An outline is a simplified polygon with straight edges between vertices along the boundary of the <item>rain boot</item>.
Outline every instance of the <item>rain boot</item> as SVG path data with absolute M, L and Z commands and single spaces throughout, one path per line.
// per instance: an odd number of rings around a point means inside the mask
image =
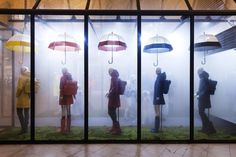
M 206 133 L 206 134 L 210 135 L 211 134 L 215 134 L 216 133 L 216 129 L 215 129 L 213 124 L 210 120 L 207 128 Z
M 71 128 L 71 116 L 68 116 L 67 121 L 67 123 L 66 132 L 70 132 Z
M 157 116 L 155 118 L 155 125 L 154 123 L 155 127 L 151 129 L 151 132 L 154 133 L 158 133 L 160 124 L 160 118 L 161 117 Z
M 121 130 L 119 122 L 118 121 L 114 123 L 114 130 L 110 133 L 113 135 L 120 135 L 122 131 Z
M 115 125 L 113 121 L 112 127 L 107 131 L 110 133 L 112 133 L 115 129 Z
M 66 123 L 65 118 L 64 115 L 61 119 L 61 133 L 63 133 L 63 134 L 67 131 L 65 130 L 66 128 L 65 129 Z

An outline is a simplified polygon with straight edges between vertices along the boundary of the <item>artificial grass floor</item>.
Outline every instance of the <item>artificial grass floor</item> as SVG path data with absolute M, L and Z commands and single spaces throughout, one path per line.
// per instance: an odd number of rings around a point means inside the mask
M 161 129 L 163 130 L 158 133 L 152 133 L 150 132 L 150 128 L 142 128 L 142 132 L 141 139 L 144 140 L 188 140 L 189 138 L 189 129 L 188 127 L 184 127 L 180 126 L 178 127 L 164 127 Z
M 89 137 L 87 137 L 91 140 L 136 140 L 137 138 L 137 131 L 136 127 L 131 126 L 127 126 L 121 127 L 122 131 L 122 134 L 120 135 L 114 135 L 110 134 L 108 130 L 111 128 L 106 126 L 102 126 L 100 127 L 89 127 Z
M 50 140 L 54 141 L 65 140 L 82 140 L 84 136 L 84 134 L 83 127 L 71 127 L 71 132 L 69 133 L 63 134 L 60 132 L 60 128 L 58 127 L 44 126 L 46 127 L 36 127 L 35 132 L 35 140 Z
M 204 133 L 200 132 L 197 131 L 201 129 L 200 127 L 195 127 L 194 132 L 194 139 L 197 140 L 236 140 L 236 134 L 234 135 L 225 133 L 221 130 L 217 129 L 216 131 L 218 131 L 214 134 L 208 135 Z
M 50 127 L 46 126 L 44 127 L 35 127 L 35 140 L 50 140 L 54 141 L 63 140 L 82 140 L 84 135 L 83 131 L 83 127 L 71 127 L 71 133 L 65 134 L 60 133 L 60 127 Z M 149 128 L 142 128 L 141 140 L 189 140 L 189 127 L 179 127 L 164 127 L 160 133 L 151 133 Z M 110 127 L 103 126 L 99 127 L 89 127 L 89 140 L 137 140 L 137 130 L 135 126 L 130 126 L 122 127 L 122 135 L 111 135 L 108 131 Z M 15 127 L 9 127 L 5 128 L 0 128 L 0 141 L 25 141 L 30 140 L 30 133 L 18 135 L 20 128 Z M 208 135 L 197 131 L 201 127 L 194 127 L 194 140 L 236 140 L 236 135 L 226 134 L 221 130 L 217 130 L 217 134 Z
M 19 135 L 19 134 L 21 130 L 21 128 L 15 127 L 8 127 L 6 128 L 1 128 L 0 135 L 0 140 L 5 141 L 23 141 L 30 140 L 30 133 L 28 132 L 29 133 Z

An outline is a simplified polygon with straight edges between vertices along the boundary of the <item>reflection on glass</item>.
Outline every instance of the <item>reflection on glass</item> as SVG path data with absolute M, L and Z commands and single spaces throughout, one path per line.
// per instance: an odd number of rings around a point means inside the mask
M 0 15 L 0 21 L 5 22 L 4 20 L 8 18 L 24 19 L 17 25 L 13 22 L 8 23 L 10 27 L 15 27 L 15 30 L 12 34 L 12 31 L 6 28 L 2 28 L 0 32 L 0 46 L 1 50 L 0 69 L 0 78 L 1 80 L 0 87 L 1 94 L 0 99 L 0 135 L 0 140 L 22 140 L 30 140 L 30 76 L 30 25 L 25 20 L 25 15 Z
M 165 21 L 172 20 L 177 22 L 165 22 L 157 17 L 142 17 L 142 33 L 141 37 L 142 47 L 142 84 L 141 88 L 142 100 L 141 104 L 142 116 L 142 139 L 149 140 L 185 140 L 189 139 L 189 57 L 188 44 L 183 43 L 189 43 L 189 23 L 187 18 L 182 24 L 175 19 L 181 18 L 176 16 L 177 17 L 169 17 Z M 154 22 L 150 22 L 152 18 Z
M 36 18 L 35 29 L 35 41 L 36 45 L 35 64 L 35 74 L 36 78 L 40 83 L 40 88 L 35 96 L 35 125 L 36 123 L 35 134 L 36 140 L 79 140 L 83 139 L 84 111 L 84 63 L 83 42 L 84 36 L 83 21 L 80 16 L 72 21 L 64 21 L 56 16 L 49 16 L 51 22 L 48 22 L 47 16 L 44 16 L 44 20 Z M 64 16 L 64 18 L 70 19 L 71 16 Z
M 212 16 L 207 18 L 204 16 L 199 16 L 195 18 L 195 36 L 194 69 L 194 93 L 195 91 L 194 106 L 195 113 L 194 122 L 195 126 L 194 135 L 195 140 L 200 140 L 204 139 L 213 140 L 235 140 L 235 130 L 236 126 L 235 113 L 234 99 L 235 87 L 234 78 L 236 77 L 235 64 L 234 58 L 235 58 L 234 46 L 235 34 L 234 35 L 235 28 L 230 21 L 236 17 L 234 15 L 226 18 L 230 20 L 224 21 L 225 17 L 217 16 Z M 200 38 L 202 39 L 200 44 L 198 39 L 204 35 L 209 38 Z M 216 19 L 221 22 L 215 22 Z M 199 50 L 199 44 L 202 47 Z
M 137 131 L 136 127 L 137 121 L 137 102 L 136 98 L 137 92 L 137 80 L 136 82 L 137 74 L 137 36 L 136 17 L 126 17 L 129 19 L 133 19 L 128 22 L 116 21 L 114 16 L 108 16 L 102 20 L 107 19 L 107 20 L 114 19 L 113 22 L 99 22 L 100 16 L 90 16 L 92 27 L 89 27 L 89 105 L 89 139 L 104 140 L 131 140 L 137 138 Z

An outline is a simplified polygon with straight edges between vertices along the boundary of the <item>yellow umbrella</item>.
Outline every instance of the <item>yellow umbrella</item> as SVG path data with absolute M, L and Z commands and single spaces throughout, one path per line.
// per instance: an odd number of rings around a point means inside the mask
M 6 42 L 5 47 L 10 50 L 16 52 L 21 52 L 22 54 L 22 60 L 18 62 L 21 64 L 23 64 L 24 56 L 25 51 L 26 53 L 30 53 L 30 36 L 23 34 L 17 34 L 13 36 Z

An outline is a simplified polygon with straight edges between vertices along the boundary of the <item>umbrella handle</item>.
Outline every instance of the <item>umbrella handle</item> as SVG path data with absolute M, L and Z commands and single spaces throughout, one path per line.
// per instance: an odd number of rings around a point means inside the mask
M 201 61 L 201 64 L 204 65 L 206 64 L 206 60 L 205 51 L 204 52 L 203 61 Z
M 158 55 L 157 53 L 156 63 L 153 63 L 153 66 L 157 67 L 158 65 Z
M 113 53 L 112 51 L 111 60 L 108 60 L 108 63 L 111 64 L 113 63 Z
M 20 55 L 22 56 L 20 61 L 19 59 L 18 61 L 19 64 L 23 64 L 24 58 L 24 52 L 20 52 L 23 53 Z
M 64 63 L 62 60 L 61 62 L 64 66 L 66 63 L 66 50 L 64 53 Z

